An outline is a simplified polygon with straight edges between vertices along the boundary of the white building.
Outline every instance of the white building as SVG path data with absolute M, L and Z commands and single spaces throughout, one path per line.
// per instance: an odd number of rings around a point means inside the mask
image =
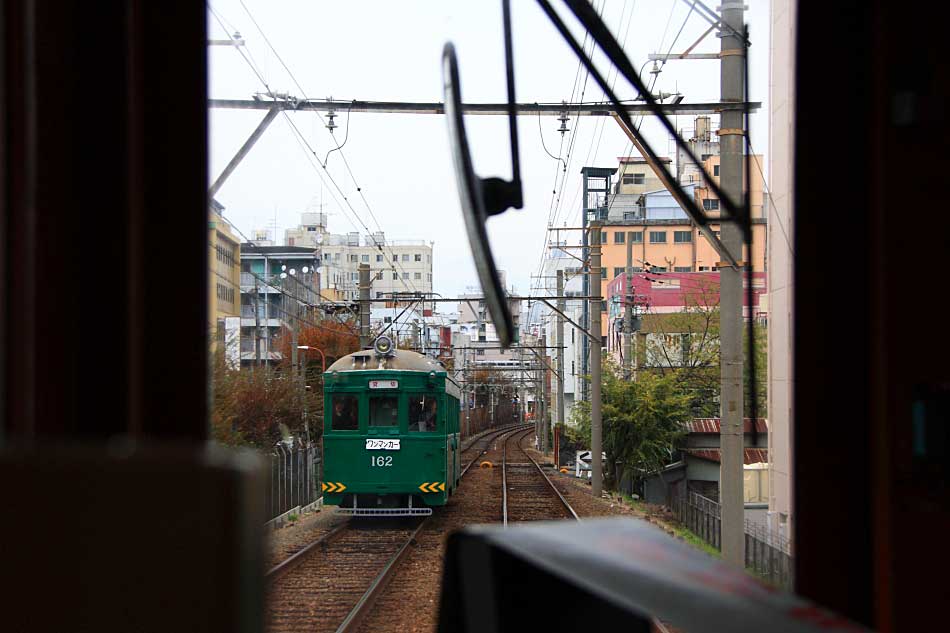
M 327 228 L 327 214 L 311 209 L 301 215 L 301 223 L 297 228 L 285 230 L 286 245 L 311 247 L 319 250 L 322 258 L 321 277 L 323 284 L 320 290 L 331 290 L 325 296 L 334 300 L 358 300 L 358 269 L 360 264 L 370 265 L 373 298 L 381 298 L 392 293 L 432 293 L 434 243 L 421 240 L 388 240 L 383 232 L 362 235 L 358 232 L 339 234 L 330 233 Z

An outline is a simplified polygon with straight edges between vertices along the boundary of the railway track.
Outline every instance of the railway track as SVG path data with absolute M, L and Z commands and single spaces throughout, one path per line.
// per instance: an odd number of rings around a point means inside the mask
M 407 526 L 405 520 L 381 522 L 377 519 L 366 521 L 352 520 L 336 527 L 271 569 L 267 575 L 270 595 L 268 606 L 268 630 L 275 632 L 304 630 L 313 631 L 355 631 L 367 615 L 430 518 L 426 517 Z M 467 460 L 462 476 L 502 437 L 508 437 L 523 430 L 524 424 L 496 430 L 474 440 L 463 452 L 463 460 Z
M 565 518 L 579 520 L 578 515 L 543 471 L 540 466 L 520 444 L 534 431 L 530 428 L 522 432 L 510 434 L 505 439 L 503 451 L 502 476 L 502 519 L 505 526 L 512 522 Z M 509 446 L 510 442 L 512 450 L 509 457 Z

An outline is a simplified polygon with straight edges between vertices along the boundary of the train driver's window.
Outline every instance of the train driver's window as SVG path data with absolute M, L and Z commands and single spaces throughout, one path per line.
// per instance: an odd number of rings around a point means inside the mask
M 398 427 L 398 397 L 394 396 L 386 396 L 384 397 L 374 397 L 370 399 L 370 412 L 369 425 L 375 427 Z
M 359 401 L 358 396 L 345 394 L 334 394 L 332 398 L 333 399 L 331 425 L 332 430 L 358 430 L 359 410 Z
M 433 432 L 437 430 L 437 399 L 435 395 L 429 394 L 410 394 L 409 417 L 409 432 Z

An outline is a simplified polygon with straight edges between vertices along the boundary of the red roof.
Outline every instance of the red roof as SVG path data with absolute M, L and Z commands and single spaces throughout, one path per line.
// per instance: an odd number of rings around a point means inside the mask
M 693 433 L 720 434 L 720 418 L 695 418 L 686 424 L 688 432 Z M 757 418 L 755 426 L 756 433 L 765 433 L 768 431 L 767 424 L 767 419 L 761 418 Z M 743 418 L 743 433 L 752 433 L 752 418 Z
M 768 462 L 768 449 L 754 448 L 746 448 L 744 451 L 744 464 L 751 464 L 763 462 Z M 699 449 L 694 448 L 690 449 L 684 449 L 684 452 L 699 458 L 717 462 L 721 462 L 720 449 L 715 449 L 705 448 Z

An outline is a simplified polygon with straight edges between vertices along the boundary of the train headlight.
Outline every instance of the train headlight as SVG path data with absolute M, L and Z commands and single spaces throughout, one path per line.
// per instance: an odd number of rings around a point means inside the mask
M 393 342 L 388 336 L 379 336 L 374 343 L 374 350 L 378 356 L 391 356 L 394 352 L 394 347 Z

